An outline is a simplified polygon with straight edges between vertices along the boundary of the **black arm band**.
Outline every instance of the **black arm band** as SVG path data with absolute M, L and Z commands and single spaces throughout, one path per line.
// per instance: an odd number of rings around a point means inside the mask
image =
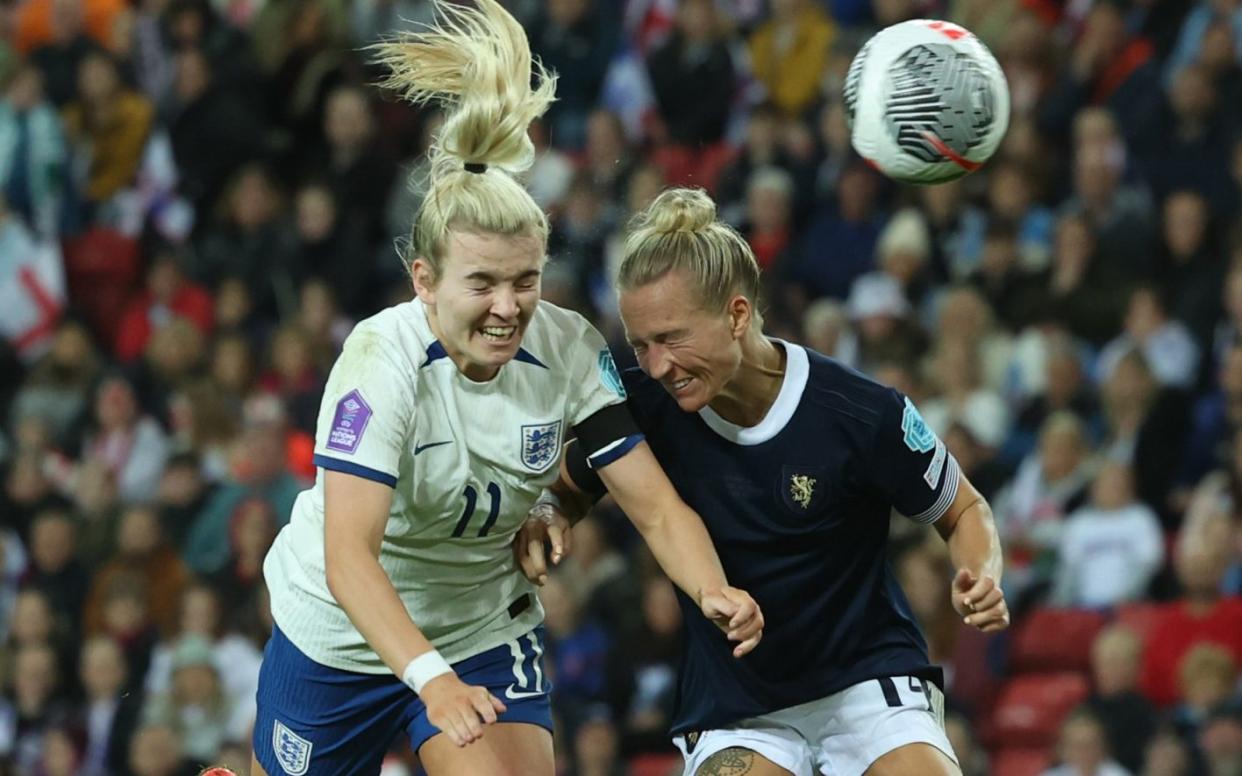
M 575 435 L 580 442 L 585 455 L 590 458 L 594 458 L 604 449 L 620 440 L 641 434 L 625 402 L 604 407 L 574 426 Z
M 564 452 L 564 459 L 567 472 L 576 487 L 590 496 L 594 500 L 601 498 L 607 491 L 606 487 L 596 471 L 589 465 L 585 454 L 579 440 L 575 439 L 569 442 Z

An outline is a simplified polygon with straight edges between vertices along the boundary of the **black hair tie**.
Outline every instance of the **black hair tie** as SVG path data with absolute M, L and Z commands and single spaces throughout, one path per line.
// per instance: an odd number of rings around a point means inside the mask
M 484 163 L 468 162 L 464 164 L 464 169 L 468 172 L 475 174 L 481 174 L 486 172 L 488 166 Z

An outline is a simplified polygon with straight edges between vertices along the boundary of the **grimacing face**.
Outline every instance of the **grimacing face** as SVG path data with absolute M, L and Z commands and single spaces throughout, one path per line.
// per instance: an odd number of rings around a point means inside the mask
M 479 382 L 490 380 L 502 366 L 517 355 L 524 333 L 536 310 L 541 295 L 541 276 L 545 252 L 543 242 L 535 235 L 507 236 L 480 233 L 452 232 L 438 274 L 421 258 L 416 259 L 412 268 L 413 281 L 419 297 L 427 306 L 432 329 L 449 356 L 467 378 Z
M 728 309 L 709 311 L 703 309 L 692 281 L 684 271 L 673 271 L 645 285 L 623 290 L 620 295 L 620 310 L 629 342 L 643 371 L 663 385 L 683 411 L 695 412 L 706 406 L 732 381 L 741 363 L 740 341 L 750 322 L 749 302 L 739 295 L 730 300 Z

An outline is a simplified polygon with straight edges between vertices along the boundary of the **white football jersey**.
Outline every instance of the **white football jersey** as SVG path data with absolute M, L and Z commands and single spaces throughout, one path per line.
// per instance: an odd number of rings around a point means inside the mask
M 388 671 L 327 588 L 324 558 L 324 469 L 339 471 L 388 484 L 395 489 L 379 559 L 417 626 L 450 662 L 456 662 L 514 639 L 542 622 L 542 607 L 514 560 L 510 543 L 542 489 L 556 479 L 565 432 L 606 406 L 624 401 L 624 388 L 602 336 L 580 315 L 541 301 L 525 333 L 519 354 L 486 383 L 474 382 L 460 372 L 430 330 L 425 306 L 418 299 L 386 310 L 356 325 L 328 379 L 319 413 L 315 452 L 318 475 L 314 486 L 297 497 L 291 521 L 279 534 L 264 564 L 275 622 L 294 644 L 317 663 L 345 670 L 377 674 Z

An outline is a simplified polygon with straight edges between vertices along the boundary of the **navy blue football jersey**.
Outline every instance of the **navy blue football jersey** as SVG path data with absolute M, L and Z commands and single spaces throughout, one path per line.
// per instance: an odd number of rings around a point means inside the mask
M 685 502 L 702 516 L 732 585 L 748 591 L 761 606 L 766 620 L 764 639 L 750 655 L 736 659 L 723 633 L 705 619 L 692 601 L 678 590 L 685 621 L 685 638 L 673 734 L 709 729 L 820 698 L 868 679 L 912 674 L 940 681 L 940 672 L 930 664 L 924 639 L 887 559 L 886 547 L 892 510 L 926 524 L 943 516 L 956 495 L 959 473 L 955 461 L 906 397 L 826 357 L 785 342 L 787 371 L 777 400 L 759 426 L 742 428 L 727 422 L 707 407 L 698 413 L 684 413 L 663 387 L 635 368 L 624 373 L 631 411 L 666 473 Z

